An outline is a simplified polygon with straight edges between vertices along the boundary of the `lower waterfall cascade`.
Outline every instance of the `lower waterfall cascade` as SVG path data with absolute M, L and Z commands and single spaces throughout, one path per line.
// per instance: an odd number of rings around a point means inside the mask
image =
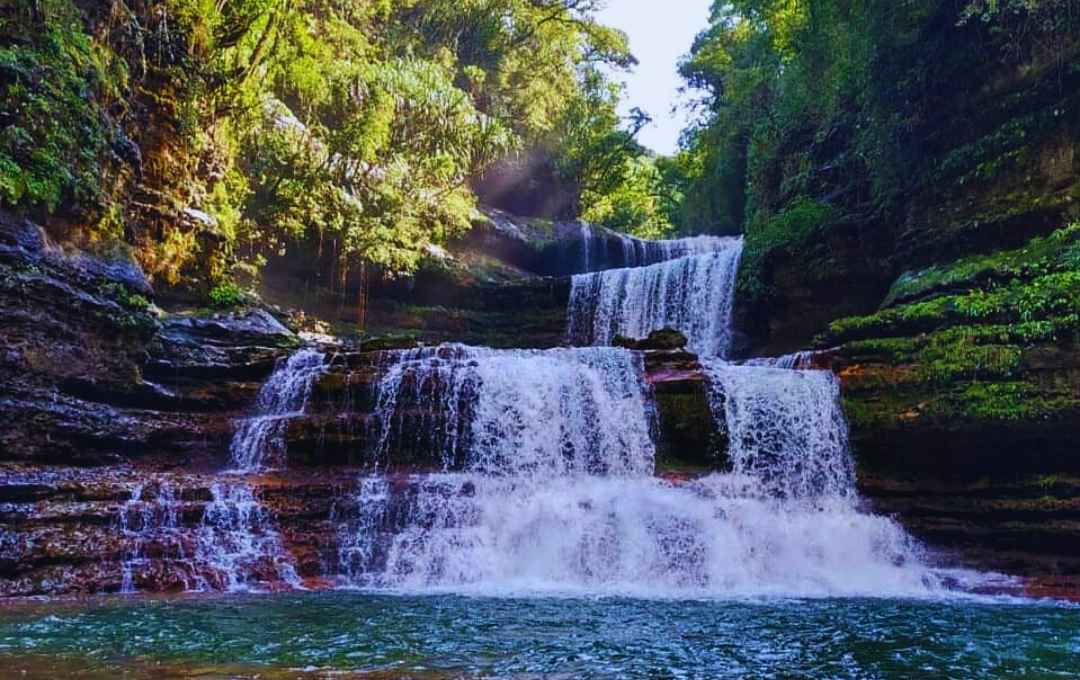
M 301 580 L 276 528 L 271 515 L 260 503 L 255 491 L 243 476 L 265 470 L 268 461 L 273 466 L 284 465 L 285 442 L 284 433 L 287 420 L 304 414 L 315 380 L 326 370 L 326 354 L 316 349 L 304 346 L 279 363 L 258 393 L 255 415 L 240 420 L 230 445 L 233 478 L 210 484 L 211 501 L 206 505 L 197 534 L 195 562 L 208 566 L 204 571 L 218 580 L 210 584 L 204 575 L 199 576 L 198 589 L 246 590 L 259 587 L 262 581 L 281 582 L 293 588 L 301 587 Z
M 246 591 L 280 583 L 292 588 L 301 588 L 301 580 L 270 514 L 262 505 L 246 476 L 265 470 L 267 461 L 278 467 L 284 460 L 286 420 L 303 414 L 315 380 L 326 369 L 326 354 L 305 346 L 280 362 L 258 392 L 254 415 L 239 420 L 230 445 L 231 470 L 207 485 L 209 496 L 197 526 L 187 530 L 178 519 L 182 504 L 175 489 L 167 482 L 158 482 L 155 494 L 148 494 L 144 484 L 133 485 L 130 500 L 119 510 L 119 527 L 128 546 L 123 557 L 121 592 L 136 592 L 135 570 L 148 567 L 147 547 L 152 545 L 156 553 L 170 560 L 184 563 L 184 590 L 204 590 Z
M 301 588 L 301 582 L 291 556 L 285 548 L 271 516 L 259 501 L 252 486 L 244 482 L 224 481 L 211 484 L 212 501 L 206 505 L 203 517 L 197 532 L 195 564 L 204 565 L 197 582 L 197 590 L 224 590 L 232 592 L 258 589 L 268 584 L 284 584 L 292 588 Z M 207 575 L 217 581 L 210 582 Z
M 262 581 L 279 582 L 296 589 L 302 585 L 292 559 L 286 550 L 270 514 L 260 503 L 255 491 L 243 476 L 265 470 L 268 460 L 271 465 L 283 465 L 285 449 L 284 430 L 287 420 L 304 414 L 315 380 L 326 370 L 326 355 L 318 349 L 303 347 L 280 362 L 259 391 L 256 404 L 256 415 L 240 420 L 230 446 L 234 477 L 210 485 L 211 501 L 206 505 L 197 535 L 196 562 L 209 566 L 206 571 L 218 579 L 218 583 L 210 583 L 200 576 L 199 589 L 247 590 L 260 587 Z
M 136 593 L 135 575 L 137 570 L 149 567 L 148 553 L 150 545 L 154 544 L 155 552 L 179 559 L 187 558 L 182 542 L 178 518 L 179 502 L 174 488 L 169 483 L 158 483 L 155 498 L 148 498 L 147 484 L 137 483 L 132 487 L 130 499 L 120 508 L 118 525 L 126 544 L 121 566 L 121 593 Z M 186 587 L 191 588 L 195 585 L 188 583 Z
M 770 496 L 780 498 L 827 498 L 841 501 L 855 497 L 854 466 L 849 452 L 847 426 L 841 409 L 839 384 L 832 372 L 732 365 L 718 360 L 703 360 L 702 365 L 709 379 L 711 407 L 716 418 L 723 418 L 730 441 L 729 455 L 734 472 L 753 476 Z
M 641 267 L 618 269 L 573 276 L 568 312 L 567 337 L 571 344 L 611 345 L 616 337 L 643 338 L 653 331 L 672 327 L 687 336 L 689 349 L 704 356 L 726 356 L 731 349 L 733 301 L 738 267 L 742 251 L 742 238 L 715 239 L 722 245 L 705 254 L 693 254 Z
M 732 470 L 682 483 L 653 476 L 655 452 L 648 439 L 647 388 L 628 351 L 612 348 L 540 351 L 500 350 L 447 346 L 398 354 L 380 386 L 380 414 L 392 425 L 392 411 L 409 410 L 415 399 L 432 400 L 460 426 L 446 430 L 443 471 L 430 474 L 365 474 L 352 503 L 338 513 L 340 537 L 339 570 L 346 585 L 421 591 L 608 593 L 663 597 L 753 595 L 914 595 L 934 592 L 941 584 L 920 559 L 917 546 L 894 521 L 860 512 L 835 380 L 826 372 L 738 367 L 710 361 L 707 371 L 716 386 L 718 418 L 725 418 L 732 433 Z M 614 423 L 635 436 L 611 442 L 604 432 Z

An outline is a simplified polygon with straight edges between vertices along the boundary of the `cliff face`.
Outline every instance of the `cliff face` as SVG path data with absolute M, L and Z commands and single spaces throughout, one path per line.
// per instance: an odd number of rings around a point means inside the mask
M 1053 55 L 1031 48 L 1020 60 L 974 59 L 979 50 L 946 47 L 967 44 L 960 28 L 930 25 L 917 43 L 936 66 L 920 80 L 920 98 L 905 104 L 911 123 L 901 144 L 910 158 L 899 201 L 883 207 L 852 199 L 842 190 L 860 186 L 860 178 L 843 175 L 846 130 L 838 129 L 797 151 L 812 160 L 830 217 L 801 241 L 770 247 L 762 256 L 757 287 L 768 290 L 768 303 L 750 301 L 739 313 L 756 353 L 776 353 L 811 347 L 824 351 L 816 361 L 840 372 L 863 488 L 885 511 L 899 513 L 913 530 L 933 543 L 955 546 L 1014 567 L 1022 555 L 1051 561 L 1061 573 L 1077 573 L 1080 524 L 1075 501 L 1080 427 L 1080 287 L 1076 220 L 1080 218 L 1080 80 L 1075 40 L 1066 40 Z M 798 203 L 778 190 L 771 195 L 779 211 L 797 211 Z M 785 185 L 784 170 L 778 171 L 776 187 Z

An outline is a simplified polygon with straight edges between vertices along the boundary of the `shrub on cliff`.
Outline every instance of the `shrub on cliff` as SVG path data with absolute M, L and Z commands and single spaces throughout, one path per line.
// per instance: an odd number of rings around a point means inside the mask
M 110 145 L 116 134 L 103 109 L 101 98 L 115 89 L 115 80 L 123 78 L 123 69 L 113 66 L 106 51 L 95 45 L 83 29 L 77 10 L 69 3 L 57 0 L 45 1 L 17 0 L 0 9 L 0 203 L 9 207 L 26 206 L 51 212 L 62 208 L 73 213 L 97 210 L 103 192 L 102 181 Z

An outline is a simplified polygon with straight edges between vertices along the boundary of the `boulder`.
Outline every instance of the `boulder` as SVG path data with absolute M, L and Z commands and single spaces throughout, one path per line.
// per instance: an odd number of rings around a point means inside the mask
M 677 330 L 668 328 L 651 332 L 645 339 L 636 339 L 618 335 L 612 341 L 612 345 L 640 351 L 651 350 L 684 350 L 688 341 L 684 334 Z

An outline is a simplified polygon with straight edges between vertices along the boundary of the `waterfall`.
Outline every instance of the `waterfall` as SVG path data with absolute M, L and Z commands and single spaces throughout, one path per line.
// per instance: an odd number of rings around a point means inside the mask
M 631 268 L 642 267 L 688 256 L 707 254 L 726 249 L 730 246 L 731 238 L 708 236 L 698 236 L 665 240 L 646 240 L 580 222 L 578 226 L 578 240 L 569 239 L 565 244 L 563 256 L 569 263 L 568 270 L 580 273 L 594 272 L 618 267 Z M 580 257 L 580 265 L 572 263 Z
M 743 525 L 758 538 L 782 568 L 804 576 L 831 592 L 862 591 L 874 594 L 894 591 L 914 593 L 941 588 L 939 579 L 923 564 L 920 546 L 893 520 L 860 511 L 854 466 L 848 443 L 848 431 L 840 403 L 839 382 L 831 372 L 728 364 L 719 360 L 706 360 L 702 363 L 710 382 L 709 399 L 715 417 L 726 425 L 731 472 L 709 476 L 719 496 L 753 511 L 760 523 Z
M 581 271 L 585 272 L 592 271 L 591 244 L 593 237 L 591 227 L 585 223 L 581 223 L 580 227 L 582 246 L 582 267 Z
M 733 299 L 738 265 L 742 249 L 742 240 L 737 238 L 712 239 L 722 244 L 722 248 L 703 254 L 689 255 L 642 267 L 619 269 L 574 276 L 568 312 L 568 338 L 572 344 L 610 345 L 617 336 L 643 338 L 652 331 L 664 328 L 675 328 L 687 336 L 689 349 L 704 356 L 726 356 L 731 346 Z
M 710 398 L 715 416 L 724 418 L 730 442 L 729 457 L 736 473 L 753 476 L 769 496 L 801 498 L 814 496 L 845 499 L 855 496 L 854 471 L 848 447 L 847 426 L 840 405 L 839 385 L 834 375 L 826 371 L 801 371 L 788 369 L 731 365 L 717 360 L 704 360 L 703 364 L 710 381 Z
M 563 592 L 652 596 L 845 595 L 922 595 L 938 587 L 934 575 L 921 565 L 915 543 L 891 520 L 859 512 L 835 382 L 823 374 L 709 364 L 716 383 L 712 398 L 731 430 L 733 470 L 686 482 L 655 477 L 651 412 L 638 356 L 615 348 L 534 351 L 447 347 L 393 353 L 380 386 L 379 415 L 384 428 L 379 445 L 383 456 L 392 456 L 398 440 L 431 426 L 442 462 L 440 472 L 396 474 L 375 471 L 361 477 L 354 498 L 334 513 L 339 523 L 339 572 L 347 585 L 429 592 L 445 590 L 486 593 Z M 415 417 L 433 419 L 420 428 Z
M 381 432 L 376 461 L 386 461 L 403 441 L 438 452 L 443 469 L 461 468 L 496 474 L 566 474 L 582 470 L 602 471 L 608 474 L 650 473 L 652 468 L 651 412 L 640 358 L 623 349 L 591 348 L 544 350 L 495 350 L 454 344 L 393 353 L 380 384 L 377 409 Z
M 628 268 L 642 267 L 688 256 L 705 254 L 728 249 L 732 239 L 722 237 L 704 236 L 697 236 L 678 239 L 660 240 L 645 240 L 619 233 L 615 233 L 622 245 L 623 267 Z
M 258 500 L 255 490 L 242 476 L 266 470 L 268 466 L 285 466 L 285 432 L 288 420 L 304 414 L 315 381 L 326 369 L 326 355 L 316 349 L 302 348 L 280 362 L 258 393 L 254 415 L 239 420 L 230 447 L 232 470 L 236 478 L 210 484 L 211 499 L 206 505 L 196 535 L 194 560 L 200 566 L 197 589 L 248 590 L 259 583 L 284 583 L 294 588 L 302 587 L 293 560 L 285 548 L 271 515 Z
M 121 592 L 126 593 L 136 592 L 133 582 L 133 570 L 141 560 L 144 547 L 143 529 L 150 522 L 141 502 L 143 484 L 138 484 L 133 487 L 129 501 L 121 508 L 119 516 L 119 528 L 128 543 L 122 562 L 122 577 Z
M 181 560 L 185 559 L 185 551 L 178 519 L 179 513 L 179 502 L 174 486 L 163 481 L 156 483 L 156 494 L 149 494 L 147 484 L 137 483 L 132 488 L 130 498 L 120 509 L 118 524 L 125 543 L 121 567 L 121 593 L 133 593 L 137 591 L 135 580 L 136 570 L 147 569 L 151 566 L 151 551 L 158 558 L 166 557 Z
M 258 393 L 255 414 L 240 420 L 230 446 L 231 459 L 234 470 L 241 472 L 253 472 L 261 470 L 268 461 L 270 465 L 283 465 L 285 451 L 284 432 L 289 419 L 303 414 L 315 380 L 326 370 L 325 355 L 314 349 L 305 348 L 298 351 L 279 363 L 272 375 L 263 385 Z
M 251 486 L 243 482 L 219 482 L 210 485 L 212 499 L 206 506 L 196 534 L 195 562 L 201 567 L 198 582 L 198 590 L 246 591 L 261 583 L 283 583 L 293 588 L 302 588 L 301 582 L 292 559 L 288 553 L 269 513 L 258 500 Z
M 139 483 L 132 487 L 130 499 L 120 507 L 117 526 L 125 541 L 121 567 L 121 593 L 137 592 L 137 581 L 162 577 L 172 579 L 164 585 L 190 591 L 247 591 L 261 585 L 285 584 L 294 588 L 302 587 L 292 559 L 288 553 L 269 513 L 258 501 L 252 487 L 242 480 L 214 481 L 206 488 L 210 497 L 197 524 L 185 526 L 180 522 L 183 505 L 176 487 L 164 478 L 147 484 Z
M 816 352 L 808 351 L 800 351 L 776 357 L 758 357 L 745 360 L 742 365 L 748 366 L 767 367 L 785 369 L 805 369 L 811 367 Z

